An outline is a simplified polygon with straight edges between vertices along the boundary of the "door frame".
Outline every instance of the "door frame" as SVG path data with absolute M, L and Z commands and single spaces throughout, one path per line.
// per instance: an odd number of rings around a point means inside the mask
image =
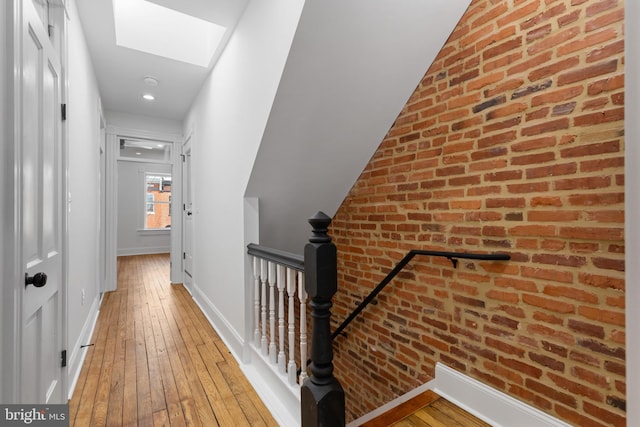
M 0 213 L 3 228 L 2 261 L 2 298 L 1 343 L 4 350 L 0 364 L 0 403 L 20 403 L 21 390 L 22 354 L 22 308 L 24 289 L 24 276 L 22 258 L 22 199 L 21 195 L 22 183 L 22 160 L 20 143 L 22 139 L 22 100 L 20 96 L 20 90 L 23 67 L 21 62 L 22 38 L 22 10 L 23 2 L 32 0 L 11 0 L 4 3 L 0 16 L 5 33 L 0 39 L 6 38 L 8 51 L 5 56 L 4 74 L 0 74 L 6 89 L 6 96 L 3 102 L 4 115 L 1 117 L 7 140 L 0 158 L 8 170 L 3 177 L 5 182 L 1 188 L 3 199 L 9 201 Z M 68 290 L 68 124 L 64 120 L 61 124 L 62 190 L 63 195 L 61 214 L 62 229 L 61 250 L 62 263 L 60 293 L 62 299 L 61 308 L 61 340 L 63 349 L 68 348 L 68 308 L 66 297 Z M 66 0 L 58 0 L 53 2 L 52 16 L 56 23 L 55 27 L 59 30 L 58 36 L 61 71 L 60 81 L 61 103 L 66 104 L 68 97 L 67 13 Z M 67 368 L 62 368 L 60 385 L 64 396 L 68 394 L 68 375 Z
M 97 274 L 98 292 L 101 294 L 105 292 L 106 282 L 106 241 L 107 237 L 106 230 L 106 223 L 107 219 L 106 214 L 106 177 L 107 173 L 106 132 L 106 121 L 103 113 L 101 101 L 99 97 L 97 109 L 98 110 L 99 132 L 98 138 L 99 168 L 100 166 L 97 194 L 99 194 L 99 203 L 98 240 L 100 247 L 96 254 L 98 258 L 96 264 L 98 268 Z
M 128 128 L 108 124 L 108 117 L 107 115 L 106 138 L 106 169 L 105 173 L 106 185 L 106 196 L 105 217 L 106 249 L 105 258 L 106 275 L 104 291 L 113 291 L 117 289 L 117 272 L 118 194 L 118 181 L 117 164 L 119 149 L 118 138 L 125 137 L 156 140 L 169 142 L 173 144 L 171 165 L 174 183 L 172 187 L 172 200 L 181 201 L 181 183 L 176 182 L 176 167 L 178 163 L 179 153 L 182 141 L 182 135 Z M 173 262 L 181 257 L 181 245 L 175 243 L 181 241 L 181 224 L 179 221 L 174 228 L 173 222 L 171 229 L 171 281 L 174 282 L 174 278 L 181 267 L 181 263 Z M 182 206 L 177 203 L 172 203 L 171 212 L 173 216 L 178 215 L 177 207 Z
M 181 225 L 180 254 L 180 269 L 179 273 L 180 281 L 190 293 L 192 293 L 194 282 L 192 276 L 190 281 L 186 280 L 185 263 L 185 259 L 184 255 L 185 251 L 186 225 L 185 208 L 187 185 L 187 179 L 190 182 L 192 210 L 192 214 L 195 213 L 193 208 L 194 202 L 193 198 L 194 192 L 193 187 L 194 183 L 193 162 L 190 161 L 189 177 L 186 176 L 186 161 L 187 151 L 193 159 L 194 134 L 191 129 L 181 145 L 181 162 L 180 175 L 182 192 L 180 213 L 181 221 Z M 195 271 L 195 246 L 192 232 L 191 241 L 192 266 Z M 190 219 L 193 222 L 195 218 Z

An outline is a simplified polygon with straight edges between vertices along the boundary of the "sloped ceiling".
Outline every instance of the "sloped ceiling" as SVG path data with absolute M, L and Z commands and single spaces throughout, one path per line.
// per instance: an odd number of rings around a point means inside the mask
M 320 210 L 332 217 L 336 211 L 468 6 L 471 0 L 404 0 L 400 2 L 384 0 L 307 0 L 305 4 L 245 195 L 260 198 L 260 244 L 300 253 L 310 234 L 310 227 L 304 220 Z

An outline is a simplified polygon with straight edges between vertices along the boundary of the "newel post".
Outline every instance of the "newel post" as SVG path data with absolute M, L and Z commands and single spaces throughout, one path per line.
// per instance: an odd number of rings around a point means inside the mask
M 301 388 L 301 419 L 303 427 L 339 427 L 345 425 L 345 400 L 343 388 L 333 374 L 333 355 L 330 322 L 332 299 L 337 290 L 337 253 L 336 248 L 327 232 L 332 219 L 320 211 L 308 220 L 314 230 L 304 250 L 305 276 L 305 287 L 310 299 L 312 322 L 311 355 L 310 377 L 306 379 Z

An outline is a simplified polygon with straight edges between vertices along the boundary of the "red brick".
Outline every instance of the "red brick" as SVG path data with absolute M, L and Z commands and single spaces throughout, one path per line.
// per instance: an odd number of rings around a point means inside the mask
M 577 382 L 568 379 L 560 375 L 550 372 L 549 371 L 548 377 L 558 386 L 575 394 L 587 397 L 593 400 L 603 400 L 603 397 L 601 393 L 594 389 Z
M 542 123 L 527 127 L 526 127 L 521 130 L 521 134 L 524 136 L 531 136 L 559 130 L 567 129 L 569 126 L 569 118 L 561 118 L 559 119 L 546 121 Z
M 542 297 L 536 295 L 528 294 L 522 294 L 522 301 L 533 306 L 560 313 L 575 313 L 575 308 L 574 304 L 564 302 Z
M 586 22 L 585 27 L 585 31 L 590 32 L 618 22 L 622 22 L 624 19 L 624 10 L 620 8 L 614 11 L 597 17 L 593 19 Z
M 565 407 L 561 405 L 557 405 L 555 409 L 559 416 L 566 420 L 573 425 L 581 426 L 600 427 L 604 427 L 609 424 L 601 424 L 596 421 L 592 418 L 584 415 L 584 411 L 580 411 L 578 412 Z
M 586 16 L 589 17 L 596 15 L 606 10 L 616 7 L 618 3 L 618 0 L 600 0 L 594 4 L 587 7 L 586 10 Z
M 625 361 L 624 192 L 624 2 L 603 0 L 474 0 L 337 212 L 330 230 L 338 247 L 340 284 L 334 303 L 336 317 L 342 320 L 411 248 L 473 252 L 505 252 L 511 255 L 509 262 L 460 260 L 455 270 L 449 260 L 431 257 L 414 259 L 353 325 L 349 341 L 339 341 L 335 361 L 346 390 L 349 421 L 430 379 L 436 359 L 576 425 L 605 425 L 609 412 L 624 419 Z M 535 375 L 517 372 L 523 362 Z M 366 386 L 358 385 L 358 378 L 367 378 Z
M 553 48 L 574 38 L 579 35 L 579 31 L 578 27 L 570 27 L 553 35 L 546 37 L 542 40 L 530 46 L 527 51 L 530 55 L 534 55 L 545 50 Z
M 610 410 L 597 406 L 590 402 L 585 402 L 584 407 L 585 413 L 593 416 L 601 420 L 608 425 L 611 425 L 617 427 L 626 427 L 627 425 L 624 415 L 619 414 L 615 413 Z
M 587 94 L 593 96 L 605 92 L 619 89 L 624 87 L 624 74 L 619 74 L 614 76 L 599 80 L 589 84 Z
M 616 121 L 620 121 L 624 120 L 624 108 L 619 108 L 615 109 L 606 110 L 599 112 L 582 115 L 574 118 L 574 126 L 591 126 L 595 124 L 611 122 Z
M 547 92 L 543 94 L 533 97 L 531 101 L 532 106 L 536 106 L 543 105 L 549 103 L 553 103 L 560 102 L 575 98 L 580 95 L 584 92 L 584 88 L 581 84 L 580 86 L 575 86 L 564 88 L 559 89 L 552 92 Z
M 617 58 L 606 62 L 580 68 L 576 70 L 569 71 L 558 76 L 558 85 L 563 86 L 569 84 L 578 82 L 602 75 L 612 73 L 617 71 L 618 63 Z
M 578 308 L 578 314 L 592 320 L 602 322 L 619 326 L 625 326 L 625 316 L 624 312 L 619 312 L 608 310 L 601 309 L 593 307 L 586 306 L 582 306 Z

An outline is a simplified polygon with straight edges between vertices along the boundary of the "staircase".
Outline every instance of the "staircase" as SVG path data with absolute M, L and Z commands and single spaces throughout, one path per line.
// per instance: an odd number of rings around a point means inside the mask
M 490 427 L 490 425 L 455 405 L 431 390 L 428 390 L 415 397 L 367 422 L 363 423 L 360 427 L 386 427 L 390 426 L 399 427 L 453 427 L 457 426 L 462 427 Z

